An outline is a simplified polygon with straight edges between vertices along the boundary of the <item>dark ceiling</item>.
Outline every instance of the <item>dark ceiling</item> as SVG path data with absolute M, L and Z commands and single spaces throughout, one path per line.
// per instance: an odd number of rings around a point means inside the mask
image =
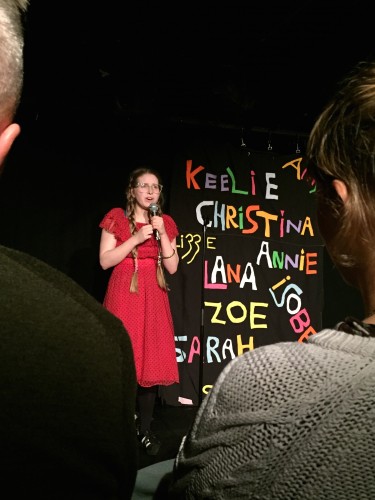
M 260 0 L 244 2 L 201 2 L 197 5 L 178 2 L 168 5 L 164 3 L 114 1 L 98 2 L 32 0 L 26 24 L 27 39 L 24 108 L 28 117 L 46 123 L 65 123 L 74 117 L 95 125 L 112 120 L 128 122 L 133 119 L 157 122 L 166 121 L 238 129 L 246 131 L 260 129 L 307 134 L 316 116 L 333 91 L 337 82 L 358 60 L 372 56 L 375 46 L 371 14 L 367 2 L 308 1 L 265 2 Z

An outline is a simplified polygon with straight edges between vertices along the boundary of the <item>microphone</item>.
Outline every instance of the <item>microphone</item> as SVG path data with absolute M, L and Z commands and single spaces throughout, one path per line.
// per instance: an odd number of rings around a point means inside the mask
M 152 202 L 149 206 L 149 210 L 152 216 L 154 216 L 158 214 L 159 208 L 157 204 L 153 203 Z M 156 228 L 154 231 L 154 235 L 156 239 L 156 240 L 160 240 L 160 235 L 158 230 Z

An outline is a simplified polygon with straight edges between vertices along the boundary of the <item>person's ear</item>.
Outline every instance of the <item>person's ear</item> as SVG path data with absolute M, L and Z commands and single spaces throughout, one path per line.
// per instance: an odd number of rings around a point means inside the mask
M 14 141 L 20 133 L 20 127 L 17 123 L 12 123 L 3 130 L 0 135 L 0 169 L 3 164 L 12 146 Z
M 346 184 L 342 181 L 338 179 L 334 179 L 332 182 L 332 185 L 338 195 L 341 199 L 344 205 L 348 200 L 349 196 L 349 195 Z

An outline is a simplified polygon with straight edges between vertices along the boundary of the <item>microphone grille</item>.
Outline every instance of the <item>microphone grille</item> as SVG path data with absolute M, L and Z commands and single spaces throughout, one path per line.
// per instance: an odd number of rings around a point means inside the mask
M 151 203 L 149 206 L 149 210 L 154 214 L 156 214 L 159 210 L 159 206 L 155 203 Z

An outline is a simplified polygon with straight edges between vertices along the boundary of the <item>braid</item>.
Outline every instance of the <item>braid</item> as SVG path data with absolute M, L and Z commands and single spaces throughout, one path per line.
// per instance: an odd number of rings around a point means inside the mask
M 162 263 L 162 261 L 161 248 L 159 243 L 158 248 L 157 271 L 157 281 L 159 286 L 163 289 L 168 291 L 169 289 L 165 279 L 164 269 Z M 162 215 L 162 211 L 159 207 L 158 214 L 158 215 Z
M 130 286 L 130 292 L 134 293 L 138 293 L 138 271 L 137 246 L 131 252 L 133 257 L 134 263 L 134 270 Z M 134 202 L 133 198 L 128 200 L 128 211 L 127 215 L 130 223 L 130 229 L 132 236 L 137 232 L 136 225 L 134 217 Z
M 159 286 L 163 289 L 169 291 L 169 288 L 166 282 L 165 277 L 164 270 L 161 261 L 161 257 L 159 254 L 158 258 L 157 273 L 157 281 Z

